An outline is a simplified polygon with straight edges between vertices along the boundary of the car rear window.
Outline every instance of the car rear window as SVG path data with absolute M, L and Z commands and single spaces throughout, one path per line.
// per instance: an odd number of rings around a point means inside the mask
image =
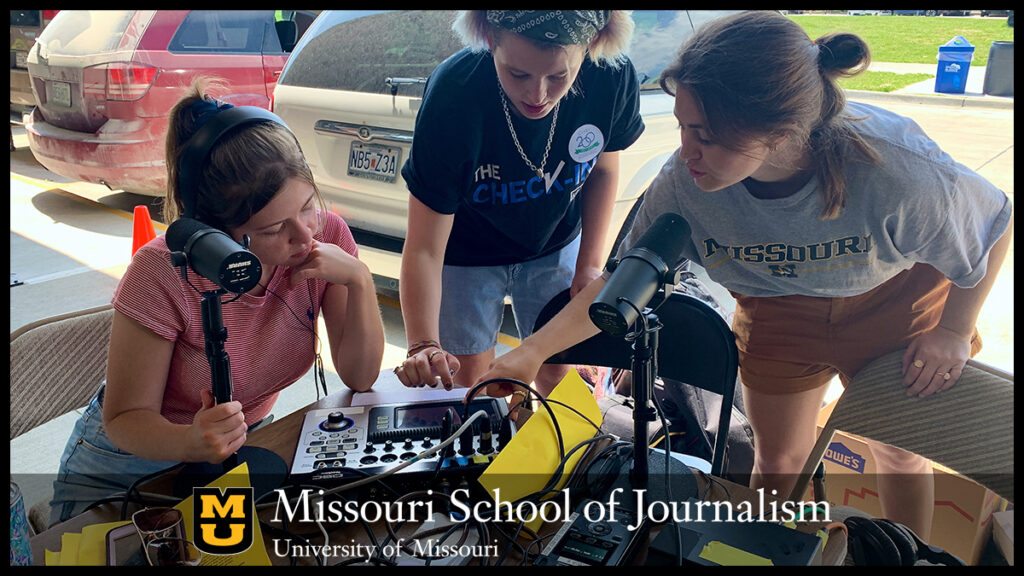
M 261 53 L 265 28 L 272 22 L 272 11 L 267 10 L 247 11 L 223 10 L 194 10 L 189 13 L 177 30 L 168 47 L 168 51 L 182 53 L 196 52 L 205 53 Z
M 634 33 L 629 51 L 629 55 L 637 71 L 642 89 L 659 89 L 658 82 L 662 71 L 674 61 L 683 42 L 690 38 L 695 30 L 709 21 L 739 11 L 733 10 L 637 10 L 632 13 L 635 24 Z
M 387 94 L 391 94 L 393 85 L 401 96 L 422 97 L 423 84 L 414 81 L 388 84 L 387 79 L 424 79 L 445 59 L 462 48 L 462 44 L 451 28 L 455 11 L 398 11 L 366 15 L 349 11 L 324 14 L 315 22 L 292 55 L 279 82 L 286 85 Z
M 41 26 L 41 14 L 39 10 L 10 10 L 11 18 L 10 26 L 33 27 L 37 27 Z
M 62 10 L 42 32 L 37 42 L 46 48 L 49 54 L 76 56 L 105 52 L 117 49 L 136 11 L 130 10 L 92 10 L 84 11 Z

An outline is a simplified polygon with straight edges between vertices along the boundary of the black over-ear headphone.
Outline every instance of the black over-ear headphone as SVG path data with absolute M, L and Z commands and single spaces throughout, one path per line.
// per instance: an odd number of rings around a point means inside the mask
M 220 111 L 210 117 L 188 141 L 179 158 L 178 167 L 178 192 L 184 208 L 182 216 L 188 218 L 196 218 L 196 193 L 203 166 L 207 160 L 212 149 L 220 138 L 235 128 L 248 124 L 264 122 L 274 122 L 288 128 L 284 121 L 274 113 L 256 106 L 237 106 Z
M 961 559 L 939 548 L 923 542 L 912 530 L 901 524 L 884 519 L 874 519 L 852 516 L 843 521 L 848 528 L 849 550 L 856 566 L 913 566 L 918 559 L 936 564 L 956 566 L 966 565 Z

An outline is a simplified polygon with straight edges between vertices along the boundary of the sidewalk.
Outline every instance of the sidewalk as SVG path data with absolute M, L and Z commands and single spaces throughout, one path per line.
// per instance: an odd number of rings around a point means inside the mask
M 872 62 L 868 70 L 890 72 L 901 74 L 916 73 L 931 74 L 931 78 L 889 93 L 857 90 L 847 91 L 851 96 L 855 94 L 858 99 L 897 100 L 911 103 L 932 104 L 943 104 L 960 107 L 983 107 L 1013 110 L 1013 97 L 986 95 L 983 91 L 986 66 L 971 66 L 969 70 L 964 94 L 935 93 L 935 79 L 939 64 L 917 64 Z

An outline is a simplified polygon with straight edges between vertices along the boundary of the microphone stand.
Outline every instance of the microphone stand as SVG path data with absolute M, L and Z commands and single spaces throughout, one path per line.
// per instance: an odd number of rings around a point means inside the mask
M 633 415 L 634 425 L 634 450 L 633 467 L 630 473 L 631 482 L 634 488 L 646 488 L 648 483 L 649 469 L 649 450 L 648 445 L 649 423 L 656 420 L 656 412 L 652 404 L 653 387 L 657 376 L 657 353 L 659 341 L 658 334 L 662 325 L 656 314 L 650 311 L 642 313 L 644 329 L 640 330 L 637 339 L 633 342 L 632 373 L 632 395 L 634 403 Z
M 205 343 L 205 350 L 211 370 L 212 391 L 217 404 L 221 404 L 232 400 L 233 384 L 230 369 L 230 359 L 224 347 L 224 343 L 227 339 L 227 331 L 223 324 L 221 296 L 227 292 L 222 289 L 202 293 L 201 311 Z
M 635 304 L 629 303 L 638 313 L 638 318 L 634 325 L 638 327 L 626 339 L 632 339 L 632 356 L 631 361 L 634 432 L 632 461 L 623 462 L 617 481 L 613 482 L 612 487 L 648 493 L 648 501 L 665 501 L 690 497 L 696 493 L 696 485 L 691 471 L 686 465 L 673 458 L 667 458 L 666 462 L 655 461 L 656 469 L 652 471 L 648 442 L 649 424 L 657 419 L 657 412 L 653 406 L 655 384 L 658 372 L 657 362 L 659 342 L 659 332 L 664 326 L 653 309 L 638 310 Z M 669 271 L 664 278 L 663 298 L 669 298 L 679 275 Z M 652 478 L 651 473 L 655 472 L 659 475 Z M 671 451 L 667 447 L 666 456 Z
M 249 480 L 257 498 L 281 485 L 287 472 L 284 460 L 271 450 L 253 446 L 243 446 L 219 465 L 204 463 L 190 463 L 179 473 L 174 492 L 183 497 L 190 495 L 193 487 L 206 485 L 211 481 L 235 468 L 243 462 L 249 466 Z M 212 391 L 217 405 L 232 401 L 233 387 L 229 356 L 224 346 L 229 334 L 223 324 L 221 296 L 227 292 L 223 289 L 202 292 L 201 312 L 205 344 L 205 349 L 211 372 Z

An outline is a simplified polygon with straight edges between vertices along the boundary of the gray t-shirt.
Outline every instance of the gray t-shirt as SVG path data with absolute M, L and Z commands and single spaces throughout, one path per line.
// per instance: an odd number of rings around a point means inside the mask
M 845 297 L 865 293 L 919 262 L 934 266 L 959 287 L 971 288 L 985 276 L 989 250 L 1007 229 L 1013 206 L 1002 191 L 946 154 L 911 120 L 862 103 L 847 103 L 852 116 L 868 118 L 852 124 L 879 153 L 883 163 L 846 162 L 847 203 L 836 220 L 821 220 L 822 200 L 816 178 L 790 197 L 778 199 L 757 199 L 740 183 L 712 193 L 699 190 L 677 151 L 651 184 L 634 222 L 618 253 L 621 258 L 657 216 L 668 211 L 680 214 L 693 229 L 682 256 L 703 266 L 712 280 L 737 293 L 757 297 L 794 295 Z

